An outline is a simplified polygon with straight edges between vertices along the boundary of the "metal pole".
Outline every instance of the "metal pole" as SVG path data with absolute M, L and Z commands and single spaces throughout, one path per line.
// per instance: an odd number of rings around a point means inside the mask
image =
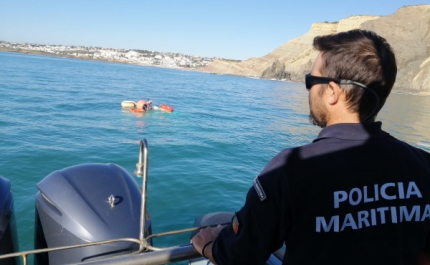
M 139 159 L 138 163 L 136 165 L 137 169 L 135 174 L 142 176 L 142 186 L 141 205 L 140 228 L 139 240 L 141 242 L 139 251 L 142 251 L 147 243 L 144 236 L 145 232 L 146 216 L 146 201 L 147 187 L 148 165 L 148 144 L 146 139 L 142 139 L 140 142 Z
M 136 165 L 136 171 L 134 171 L 134 175 L 135 174 L 138 176 L 143 176 L 144 172 L 143 174 L 144 163 L 144 159 L 145 147 L 147 150 L 147 143 L 146 139 L 142 139 L 140 142 L 139 155 L 138 162 Z

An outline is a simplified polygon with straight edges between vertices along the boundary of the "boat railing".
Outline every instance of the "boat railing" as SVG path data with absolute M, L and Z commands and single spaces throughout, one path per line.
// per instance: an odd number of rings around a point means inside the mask
M 143 138 L 140 142 L 139 155 L 138 162 L 136 165 L 136 171 L 133 173 L 142 177 L 141 203 L 140 222 L 140 230 L 139 234 L 140 246 L 140 250 L 149 245 L 144 236 L 145 231 L 146 213 L 146 202 L 147 186 L 148 164 L 148 157 L 149 153 L 147 140 Z
M 166 247 L 155 247 L 148 244 L 154 238 L 158 237 L 174 235 L 196 231 L 209 226 L 203 226 L 199 227 L 196 227 L 159 233 L 150 235 L 142 240 L 134 238 L 125 238 L 109 240 L 66 246 L 31 250 L 8 254 L 2 255 L 1 254 L 0 259 L 4 259 L 18 257 L 22 258 L 23 265 L 28 265 L 28 256 L 31 255 L 55 251 L 67 250 L 77 248 L 108 244 L 123 242 L 129 242 L 139 244 L 139 250 L 125 254 L 109 258 L 82 262 L 77 264 L 125 264 L 146 264 L 150 265 L 171 263 L 199 257 L 200 255 L 191 244 Z M 216 226 L 219 224 L 210 225 L 211 228 Z M 229 223 L 223 223 L 220 225 L 225 225 Z
M 20 257 L 22 258 L 23 265 L 27 265 L 27 259 L 29 255 L 31 255 L 49 252 L 56 251 L 85 247 L 114 243 L 123 242 L 130 242 L 140 244 L 140 242 L 138 239 L 130 238 L 121 238 L 123 239 L 119 239 L 100 241 L 94 242 L 67 246 L 48 248 L 31 250 L 13 253 L 8 254 L 0 255 L 0 260 L 9 258 Z M 139 251 L 136 251 L 135 254 L 139 253 Z

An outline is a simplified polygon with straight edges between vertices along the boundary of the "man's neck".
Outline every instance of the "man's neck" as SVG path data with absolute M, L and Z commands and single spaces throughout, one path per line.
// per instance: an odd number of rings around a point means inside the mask
M 324 103 L 323 109 L 326 109 L 326 125 L 329 126 L 334 124 L 343 123 L 359 123 L 360 121 L 358 113 L 354 112 L 349 109 L 349 105 L 346 98 L 345 93 L 343 93 L 339 86 L 332 81 L 326 88 L 323 93 L 322 99 L 323 105 Z
M 358 114 L 349 112 L 350 111 L 345 110 L 343 111 L 338 111 L 329 113 L 327 122 L 327 126 L 328 126 L 341 123 L 360 123 L 359 117 Z

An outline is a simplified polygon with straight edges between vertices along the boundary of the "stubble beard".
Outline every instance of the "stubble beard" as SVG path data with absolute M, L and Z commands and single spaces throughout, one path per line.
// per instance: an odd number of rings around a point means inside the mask
M 310 123 L 314 125 L 318 126 L 321 128 L 323 128 L 327 126 L 327 111 L 322 109 L 320 109 L 315 113 L 311 107 L 310 111 L 309 118 Z
M 321 128 L 323 128 L 327 126 L 328 116 L 329 114 L 327 108 L 323 105 L 322 98 L 325 88 L 326 87 L 321 87 L 318 92 L 318 94 L 315 98 L 311 99 L 311 95 L 309 93 L 309 110 L 310 108 L 309 120 L 311 124 L 318 126 Z

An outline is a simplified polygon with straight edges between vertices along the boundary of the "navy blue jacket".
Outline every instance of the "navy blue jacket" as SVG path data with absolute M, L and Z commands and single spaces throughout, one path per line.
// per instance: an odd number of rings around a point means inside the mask
M 324 128 L 312 143 L 304 146 L 284 150 L 274 157 L 254 181 L 254 186 L 249 190 L 244 207 L 237 213 L 233 224 L 223 229 L 215 241 L 212 248 L 215 261 L 219 265 L 264 264 L 272 252 L 286 245 L 286 254 L 282 264 L 414 264 L 420 251 L 429 246 L 428 237 L 430 229 L 430 154 L 396 139 L 382 130 L 380 122 L 365 124 L 336 124 Z

